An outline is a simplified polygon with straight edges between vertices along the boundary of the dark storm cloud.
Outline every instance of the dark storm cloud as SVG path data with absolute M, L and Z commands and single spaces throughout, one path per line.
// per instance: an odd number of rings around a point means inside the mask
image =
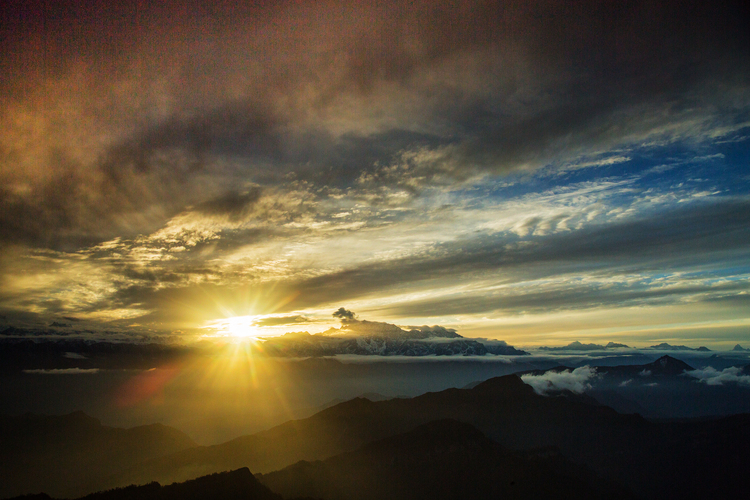
M 32 184 L 30 188 L 20 193 L 14 192 L 6 187 L 0 188 L 0 243 L 16 243 L 62 250 L 74 250 L 119 236 L 132 237 L 140 233 L 154 231 L 179 212 L 196 197 L 204 196 L 206 191 L 211 192 L 211 186 L 185 182 L 168 174 L 158 174 L 120 175 L 118 182 L 111 182 L 93 172 L 61 159 L 50 171 L 48 180 Z
M 333 317 L 338 318 L 342 321 L 342 323 L 352 322 L 356 321 L 355 317 L 355 313 L 346 309 L 343 306 L 333 313 Z
M 125 266 L 120 273 L 125 277 L 134 280 L 156 283 L 164 283 L 177 282 L 182 279 L 181 275 L 192 272 L 185 269 L 181 269 L 179 274 L 175 273 L 175 272 L 152 267 L 139 269 L 131 266 Z
M 109 178 L 116 182 L 126 173 L 135 172 L 143 173 L 156 169 L 168 169 L 175 175 L 188 175 L 204 168 L 212 155 L 235 155 L 253 158 L 272 156 L 279 150 L 278 138 L 273 130 L 281 125 L 258 103 L 251 100 L 242 100 L 234 102 L 223 103 L 217 108 L 201 109 L 187 113 L 187 117 L 179 115 L 157 123 L 149 124 L 134 136 L 112 146 L 103 154 L 100 165 Z
M 746 86 L 748 46 L 744 41 L 746 10 L 733 3 L 653 2 L 470 2 L 463 4 L 387 2 L 376 5 L 329 2 L 312 5 L 234 6 L 230 3 L 174 2 L 150 7 L 127 5 L 114 9 L 106 2 L 17 3 L 4 10 L 4 66 L 13 77 L 5 81 L 3 99 L 25 104 L 30 91 L 22 88 L 81 71 L 92 85 L 61 92 L 63 101 L 88 91 L 80 116 L 117 132 L 94 161 L 94 173 L 74 160 L 49 167 L 60 174 L 47 181 L 32 182 L 31 192 L 1 192 L 3 239 L 39 246 L 81 245 L 123 233 L 150 232 L 189 204 L 208 203 L 231 185 L 236 172 L 210 170 L 220 186 L 199 188 L 189 180 L 221 158 L 241 158 L 250 163 L 241 177 L 278 184 L 291 171 L 320 185 L 351 184 L 365 174 L 371 189 L 382 183 L 415 187 L 396 176 L 379 174 L 374 165 L 392 163 L 400 151 L 419 145 L 452 147 L 444 156 L 423 167 L 422 183 L 431 181 L 434 171 L 459 178 L 476 168 L 506 171 L 570 155 L 675 120 L 694 118 L 689 109 L 714 107 L 714 113 L 730 121 L 737 112 L 730 90 Z M 329 122 L 348 98 L 355 102 L 352 130 L 343 135 L 332 134 Z M 368 124 L 370 111 L 395 114 L 396 125 Z M 139 81 L 127 99 L 114 100 L 112 85 Z M 415 104 L 408 117 L 398 116 L 389 101 L 399 97 Z M 717 103 L 700 92 L 705 87 L 728 91 L 727 104 Z M 161 100 L 170 103 L 159 118 L 149 115 Z M 6 164 L 24 151 L 3 153 Z M 468 60 L 468 69 L 456 66 L 456 60 Z M 425 134 L 416 130 L 437 127 L 438 132 Z
M 591 223 L 567 232 L 553 232 L 567 217 L 534 213 L 512 230 L 492 235 L 482 229 L 425 243 L 429 248 L 419 255 L 398 249 L 382 260 L 379 248 L 347 256 L 330 235 L 357 231 L 409 223 L 434 216 L 419 197 L 441 196 L 470 179 L 569 163 L 650 143 L 684 141 L 696 148 L 747 121 L 749 56 L 747 8 L 735 2 L 644 1 L 370 2 L 234 2 L 170 1 L 152 5 L 92 1 L 14 2 L 1 10 L 0 60 L 0 129 L 0 251 L 0 281 L 16 272 L 2 301 L 65 315 L 116 308 L 147 312 L 142 321 L 192 318 L 198 321 L 248 313 L 259 295 L 279 313 L 388 292 L 406 292 L 411 285 L 440 286 L 459 278 L 473 280 L 501 270 L 512 280 L 585 274 L 695 268 L 742 260 L 748 244 L 748 202 L 695 203 L 660 214 L 641 212 L 629 222 Z M 582 307 L 701 294 L 701 283 L 673 289 L 623 285 L 600 292 L 584 285 L 520 295 L 497 307 L 496 297 L 470 293 L 449 303 L 422 301 L 419 306 L 431 311 L 482 311 L 500 307 Z M 700 300 L 729 300 L 739 284 L 721 283 Z M 65 283 L 66 257 L 81 264 Z M 41 269 L 37 289 L 22 274 Z M 87 291 L 78 276 L 98 273 Z M 28 248 L 54 249 L 59 252 L 30 256 Z M 79 290 L 78 309 L 72 308 L 72 282 Z M 330 242 L 331 251 L 320 256 L 321 242 Z M 416 305 L 405 303 L 398 312 L 415 311 Z M 57 296 L 44 298 L 42 290 L 56 290 Z
M 195 208 L 200 213 L 212 215 L 227 215 L 231 217 L 237 218 L 248 212 L 252 207 L 260 198 L 262 191 L 260 188 L 254 188 L 244 192 L 230 191 L 218 197 L 200 204 Z

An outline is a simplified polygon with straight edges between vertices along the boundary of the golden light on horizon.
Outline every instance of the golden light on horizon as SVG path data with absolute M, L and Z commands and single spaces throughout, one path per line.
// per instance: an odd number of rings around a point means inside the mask
M 217 337 L 227 337 L 239 340 L 254 340 L 263 336 L 262 330 L 255 325 L 260 317 L 256 315 L 247 315 L 243 316 L 237 316 L 210 321 L 204 328 L 208 329 L 216 333 L 214 333 L 206 336 Z

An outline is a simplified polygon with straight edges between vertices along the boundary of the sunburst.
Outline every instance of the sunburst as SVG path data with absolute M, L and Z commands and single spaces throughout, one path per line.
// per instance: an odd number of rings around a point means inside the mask
M 219 319 L 209 322 L 205 327 L 215 333 L 211 336 L 232 338 L 240 341 L 251 340 L 255 340 L 262 336 L 260 328 L 256 326 L 257 321 L 259 317 L 254 315 L 247 315 L 243 316 L 237 316 Z

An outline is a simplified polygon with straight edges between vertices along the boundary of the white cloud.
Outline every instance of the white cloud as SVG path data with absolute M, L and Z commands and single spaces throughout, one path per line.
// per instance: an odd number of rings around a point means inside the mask
M 742 375 L 739 367 L 730 367 L 720 371 L 710 366 L 703 368 L 684 372 L 688 375 L 696 378 L 701 382 L 705 383 L 708 385 L 722 385 L 726 383 L 732 382 L 740 384 L 750 385 L 750 375 Z
M 525 383 L 533 387 L 536 392 L 541 395 L 545 395 L 550 392 L 568 390 L 575 393 L 580 394 L 591 387 L 589 381 L 597 376 L 595 367 L 590 367 L 588 365 L 572 370 L 574 371 L 565 370 L 561 372 L 547 372 L 541 375 L 523 375 L 521 378 Z

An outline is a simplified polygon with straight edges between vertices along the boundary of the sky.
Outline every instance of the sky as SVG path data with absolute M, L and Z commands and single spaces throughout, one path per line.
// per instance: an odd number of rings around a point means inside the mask
M 110 2 L 106 1 L 4 2 L 0 40 L 0 329 L 9 327 L 104 338 L 185 340 L 219 336 L 271 336 L 293 331 L 321 332 L 339 323 L 331 314 L 342 306 L 365 319 L 403 325 L 441 325 L 467 336 L 505 340 L 514 345 L 562 345 L 574 340 L 647 346 L 658 342 L 726 348 L 750 340 L 750 52 L 747 8 L 735 2 L 640 1 L 376 2 Z

